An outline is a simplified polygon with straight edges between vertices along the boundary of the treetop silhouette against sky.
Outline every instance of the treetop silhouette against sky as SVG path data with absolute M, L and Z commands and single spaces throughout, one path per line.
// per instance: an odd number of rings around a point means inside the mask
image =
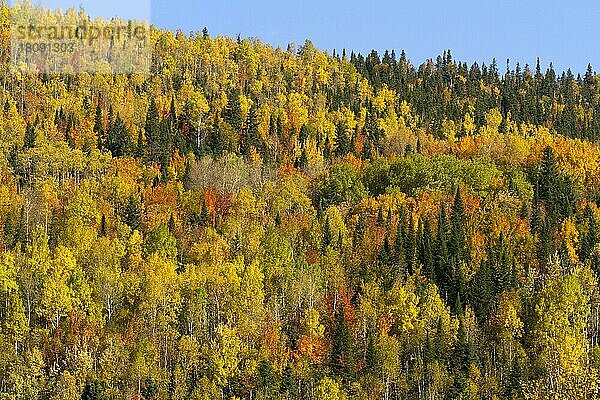
M 405 50 L 412 61 L 417 64 L 442 53 L 444 49 L 451 49 L 456 59 L 489 63 L 495 57 L 501 67 L 509 57 L 513 66 L 517 61 L 534 67 L 536 57 L 540 57 L 543 67 L 553 62 L 557 71 L 571 67 L 575 74 L 584 72 L 589 61 L 600 66 L 600 55 L 594 42 L 599 30 L 594 22 L 600 12 L 600 3 L 588 0 L 575 3 L 550 0 L 485 2 L 473 0 L 450 2 L 441 0 L 427 1 L 399 1 L 385 0 L 368 2 L 352 0 L 282 2 L 271 0 L 249 2 L 244 0 L 217 1 L 195 0 L 172 1 L 164 0 L 102 1 L 78 0 L 46 0 L 42 2 L 51 7 L 78 7 L 80 3 L 93 15 L 111 17 L 116 14 L 125 18 L 145 17 L 151 9 L 151 21 L 160 28 L 190 32 L 207 26 L 211 34 L 248 37 L 256 37 L 275 46 L 285 47 L 291 42 L 302 44 L 308 38 L 319 48 L 331 50 L 344 48 L 365 54 L 374 48 L 381 52 L 385 49 Z

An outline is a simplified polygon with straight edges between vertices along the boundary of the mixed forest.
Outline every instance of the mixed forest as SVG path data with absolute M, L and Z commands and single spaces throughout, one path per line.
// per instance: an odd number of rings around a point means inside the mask
M 453 59 L 450 51 L 417 66 L 402 52 L 360 54 L 344 50 L 324 52 L 309 42 L 277 49 L 252 38 L 212 37 L 207 29 L 189 34 L 151 29 L 152 60 L 150 74 L 77 74 L 15 73 L 10 66 L 10 7 L 0 7 L 0 340 L 0 399 L 258 399 L 595 399 L 600 397 L 600 78 L 590 66 L 583 75 L 555 71 L 552 65 L 521 65 L 507 60 L 468 65 Z

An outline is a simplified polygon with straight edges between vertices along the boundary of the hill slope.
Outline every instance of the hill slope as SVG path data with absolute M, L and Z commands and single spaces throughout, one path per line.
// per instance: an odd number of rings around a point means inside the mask
M 415 69 L 404 55 L 327 55 L 307 42 L 299 48 L 276 49 L 252 39 L 211 38 L 208 32 L 187 35 L 151 29 L 153 54 L 150 74 L 14 74 L 4 58 L 2 73 L 0 133 L 0 220 L 3 228 L 0 261 L 0 394 L 7 398 L 159 399 L 215 398 L 288 399 L 525 398 L 596 398 L 598 377 L 598 313 L 600 148 L 597 144 L 599 98 L 598 77 L 590 70 L 583 78 L 525 67 L 499 74 L 495 63 L 481 67 L 453 61 L 450 52 Z M 10 10 L 3 5 L 0 14 L 5 27 Z M 3 31 L 3 46 L 7 50 L 11 38 Z

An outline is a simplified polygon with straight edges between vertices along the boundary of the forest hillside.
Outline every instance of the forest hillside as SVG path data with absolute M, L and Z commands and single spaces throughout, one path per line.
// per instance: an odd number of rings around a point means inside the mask
M 9 66 L 10 31 L 1 30 L 0 101 L 0 393 L 1 399 L 548 399 L 597 399 L 600 363 L 599 221 L 600 175 L 600 79 L 590 66 L 583 76 L 545 66 L 490 62 L 469 65 L 453 59 L 450 51 L 416 66 L 401 52 L 358 54 L 341 49 L 329 54 L 307 42 L 278 49 L 251 38 L 212 37 L 207 29 L 189 34 L 152 29 L 150 35 L 152 54 L 149 74 L 87 74 L 14 73 Z M 0 24 L 9 26 L 10 7 L 1 5 Z

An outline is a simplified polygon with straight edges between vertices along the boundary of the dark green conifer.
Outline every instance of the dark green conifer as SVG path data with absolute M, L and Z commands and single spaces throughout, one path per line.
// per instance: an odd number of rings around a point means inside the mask
M 353 371 L 353 365 L 354 357 L 351 334 L 346 321 L 344 306 L 340 305 L 338 308 L 336 315 L 336 319 L 335 330 L 332 338 L 331 367 L 333 373 L 344 380 L 350 379 Z

